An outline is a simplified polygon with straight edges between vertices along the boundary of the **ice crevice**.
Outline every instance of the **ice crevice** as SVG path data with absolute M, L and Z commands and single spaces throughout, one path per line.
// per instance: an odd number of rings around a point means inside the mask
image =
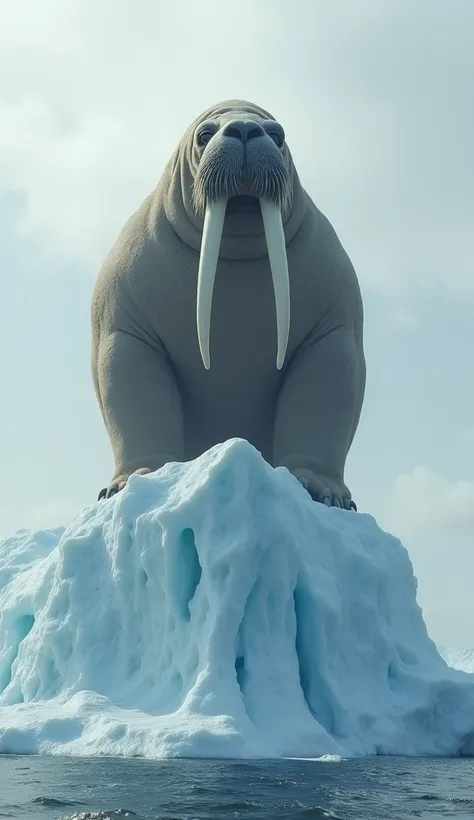
M 148 476 L 132 476 L 122 493 L 82 510 L 66 528 L 35 532 L 19 531 L 0 543 L 0 753 L 225 757 L 305 757 L 385 754 L 474 755 L 474 675 L 450 667 L 428 634 L 416 596 L 417 585 L 408 553 L 398 539 L 382 530 L 371 515 L 317 505 L 285 468 L 272 469 L 252 446 L 241 439 L 231 439 L 187 464 L 170 464 Z

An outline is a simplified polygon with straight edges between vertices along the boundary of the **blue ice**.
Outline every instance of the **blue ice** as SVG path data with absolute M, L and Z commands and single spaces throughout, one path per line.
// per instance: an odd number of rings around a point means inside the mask
M 84 509 L 66 528 L 36 532 L 20 531 L 0 543 L 0 752 L 87 755 L 230 757 L 284 757 L 359 756 L 376 754 L 451 755 L 474 754 L 474 675 L 449 667 L 429 636 L 416 597 L 416 581 L 408 554 L 398 539 L 381 530 L 372 516 L 316 504 L 285 468 L 272 469 L 249 443 L 236 438 L 211 449 L 193 462 L 169 465 L 149 476 L 132 476 L 121 494 Z

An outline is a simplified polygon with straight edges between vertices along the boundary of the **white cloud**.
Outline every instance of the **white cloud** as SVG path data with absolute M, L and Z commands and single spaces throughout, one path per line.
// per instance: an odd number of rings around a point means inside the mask
M 281 0 L 241 0 L 238 11 L 215 0 L 177 0 L 172 5 L 139 0 L 131 7 L 128 2 L 73 0 L 66 4 L 57 0 L 10 0 L 3 9 L 0 41 L 0 184 L 24 192 L 25 202 L 22 227 L 51 253 L 62 253 L 96 268 L 127 216 L 155 184 L 185 125 L 205 106 L 226 96 L 250 97 L 273 110 L 284 122 L 303 180 L 319 206 L 328 213 L 356 265 L 361 280 L 390 294 L 436 286 L 457 295 L 474 294 L 474 282 L 470 265 L 473 191 L 471 152 L 474 124 L 470 84 L 474 63 L 468 33 L 474 10 L 458 0 L 448 6 L 436 0 L 392 3 L 369 0 L 355 4 L 348 0 L 286 3 Z
M 153 177 L 150 169 L 156 158 L 150 144 L 146 143 L 141 151 L 137 151 L 137 135 L 127 121 L 90 112 L 72 127 L 64 127 L 54 103 L 39 96 L 27 95 L 17 103 L 0 103 L 0 155 L 6 157 L 2 175 L 5 186 L 23 192 L 25 199 L 24 220 L 17 228 L 20 235 L 31 235 L 52 254 L 69 256 L 81 263 L 98 265 L 107 248 L 106 243 L 112 241 L 119 227 L 149 191 Z
M 458 438 L 458 442 L 460 446 L 466 449 L 474 451 L 474 428 L 470 428 L 461 432 Z
M 420 317 L 413 311 L 407 308 L 402 307 L 394 310 L 391 317 L 392 324 L 394 328 L 409 331 L 414 331 L 419 329 L 420 325 Z
M 58 500 L 47 503 L 27 506 L 5 507 L 0 506 L 0 539 L 9 535 L 19 529 L 25 529 L 34 531 L 48 529 L 62 526 L 66 527 L 70 524 L 73 518 L 81 509 L 80 505 L 68 500 Z
M 409 551 L 419 583 L 419 600 L 425 612 L 425 617 L 433 637 L 441 644 L 448 645 L 455 643 L 467 646 L 474 646 L 474 605 L 472 591 L 474 580 L 474 480 L 463 479 L 451 481 L 445 475 L 426 466 L 418 466 L 411 473 L 400 476 L 395 482 L 382 523 L 401 539 Z
M 451 482 L 443 475 L 425 466 L 418 466 L 409 474 L 402 475 L 396 480 L 392 499 L 393 511 L 402 526 L 415 535 L 424 537 L 449 538 L 457 536 L 470 542 L 474 549 L 474 481 L 462 480 Z

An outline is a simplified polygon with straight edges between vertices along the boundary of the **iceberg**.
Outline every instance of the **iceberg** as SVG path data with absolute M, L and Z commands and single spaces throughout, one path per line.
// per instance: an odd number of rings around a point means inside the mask
M 428 634 L 416 596 L 416 581 L 408 554 L 398 539 L 380 529 L 371 515 L 317 505 L 286 468 L 273 469 L 247 441 L 234 439 L 214 447 L 190 463 L 173 463 L 148 476 L 132 476 L 122 493 L 85 509 L 65 528 L 37 532 L 19 531 L 0 543 L 0 753 L 169 757 L 257 758 L 386 755 L 474 755 L 474 676 L 449 666 Z

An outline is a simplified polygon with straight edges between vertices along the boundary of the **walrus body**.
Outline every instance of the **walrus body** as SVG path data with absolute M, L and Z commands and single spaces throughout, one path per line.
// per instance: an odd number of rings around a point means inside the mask
M 344 482 L 344 465 L 359 421 L 365 386 L 362 301 L 355 271 L 330 224 L 301 187 L 286 144 L 278 147 L 288 172 L 283 224 L 290 285 L 291 322 L 283 367 L 276 367 L 277 325 L 272 277 L 261 214 L 252 202 L 245 172 L 228 202 L 213 291 L 209 365 L 204 366 L 196 328 L 196 307 L 204 218 L 194 197 L 200 168 L 213 143 L 196 146 L 197 128 L 210 120 L 219 131 L 213 146 L 232 145 L 245 158 L 250 144 L 233 131 L 225 124 L 273 122 L 268 113 L 248 103 L 232 100 L 207 111 L 189 128 L 156 188 L 127 223 L 102 268 L 95 288 L 92 310 L 92 366 L 95 388 L 115 457 L 115 473 L 105 495 L 120 490 L 131 473 L 155 470 L 168 462 L 192 460 L 213 445 L 233 437 L 248 439 L 273 466 L 285 466 L 301 480 L 316 500 L 350 508 L 350 493 Z M 269 135 L 257 136 L 264 147 Z M 230 136 L 219 136 L 224 126 Z

